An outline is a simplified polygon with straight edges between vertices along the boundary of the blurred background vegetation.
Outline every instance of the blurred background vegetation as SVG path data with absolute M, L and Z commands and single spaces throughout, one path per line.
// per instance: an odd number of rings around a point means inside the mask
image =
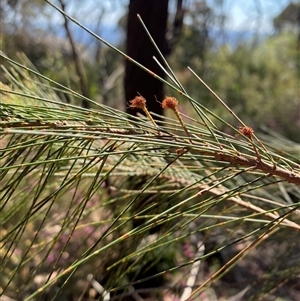
M 299 4 L 292 1 L 251 1 L 245 6 L 238 1 L 214 1 L 194 0 L 181 2 L 181 16 L 184 26 L 175 27 L 178 16 L 178 8 L 175 1 L 170 1 L 166 37 L 169 49 L 164 51 L 173 69 L 190 95 L 219 114 L 215 101 L 207 90 L 191 79 L 192 74 L 187 71 L 187 65 L 191 67 L 247 124 L 256 130 L 267 127 L 296 142 L 300 141 L 299 128 L 300 124 L 299 107 Z M 94 100 L 124 110 L 128 101 L 134 97 L 125 99 L 123 84 L 125 74 L 124 59 L 111 49 L 100 43 L 68 21 L 67 26 L 63 18 L 43 1 L 33 0 L 2 1 L 0 6 L 1 22 L 1 40 L 2 50 L 13 59 L 20 52 L 24 52 L 40 72 Z M 74 0 L 65 2 L 57 1 L 60 8 L 62 4 L 65 11 L 122 50 L 126 48 L 127 1 L 90 1 L 88 4 Z M 71 40 L 76 44 L 74 57 Z M 135 92 L 140 92 L 147 98 L 141 87 Z M 225 118 L 230 122 L 232 117 L 228 114 Z M 160 101 L 159 95 L 153 91 Z M 148 51 L 146 46 L 143 51 Z
M 165 155 L 149 159 L 133 154 L 125 165 L 113 172 L 120 159 L 101 165 L 103 170 L 81 158 L 100 149 L 105 153 L 113 152 L 117 144 L 113 140 L 104 145 L 94 145 L 89 140 L 67 141 L 56 137 L 54 146 L 49 144 L 49 154 L 38 148 L 41 138 L 37 135 L 33 142 L 24 136 L 13 135 L 2 140 L 1 148 L 16 146 L 16 162 L 3 156 L 2 198 L 4 247 L 0 253 L 4 277 L 0 282 L 0 287 L 7 289 L 5 294 L 17 300 L 23 300 L 78 259 L 78 254 L 89 255 L 96 246 L 100 248 L 102 259 L 93 258 L 84 268 L 75 272 L 76 283 L 68 282 L 66 276 L 61 278 L 51 292 L 47 289 L 39 300 L 160 300 L 169 301 L 186 300 L 182 296 L 194 257 L 204 257 L 197 242 L 204 242 L 207 258 L 199 274 L 202 282 L 227 263 L 232 256 L 245 247 L 250 232 L 258 240 L 261 225 L 268 216 L 276 221 L 277 207 L 284 210 L 295 204 L 299 207 L 299 188 L 289 183 L 268 179 L 258 174 L 248 174 L 230 178 L 228 204 L 219 201 L 228 199 L 221 192 L 221 200 L 214 196 L 208 199 L 213 205 L 207 209 L 202 196 L 192 197 L 199 189 L 188 186 L 199 182 L 204 173 L 210 185 L 214 185 L 213 177 L 207 175 L 207 169 L 215 173 L 219 180 L 226 175 L 220 166 L 204 165 L 197 171 L 193 164 L 199 159 L 191 158 L 180 167 L 175 164 L 170 175 L 155 178 L 165 165 Z M 300 123 L 300 4 L 295 1 L 240 1 L 218 0 L 151 1 L 154 7 L 158 2 L 168 8 L 163 35 L 155 14 L 140 13 L 154 38 L 157 32 L 163 37 L 160 47 L 176 75 L 190 96 L 230 124 L 237 127 L 236 119 L 219 105 L 208 90 L 193 78 L 187 67 L 191 67 L 224 101 L 240 118 L 271 146 L 292 150 L 291 160 L 299 163 Z M 64 18 L 43 0 L 5 0 L 0 3 L 1 31 L 1 50 L 10 58 L 95 101 L 90 103 L 63 89 L 55 89 L 31 74 L 17 70 L 0 73 L 0 81 L 5 85 L 11 84 L 34 91 L 39 96 L 87 109 L 98 110 L 101 103 L 113 109 L 105 112 L 105 118 L 125 118 L 114 109 L 136 114 L 128 109 L 128 102 L 137 92 L 148 98 L 150 111 L 163 114 L 158 102 L 166 94 L 173 94 L 170 87 L 156 86 L 156 82 L 135 74 L 130 63 L 117 53 L 81 30 L 69 20 Z M 279 232 L 257 249 L 250 256 L 196 300 L 273 300 L 298 301 L 300 292 L 299 273 L 299 211 Z M 153 70 L 154 66 L 151 59 L 154 49 L 147 45 L 145 38 L 129 40 L 128 24 L 133 21 L 133 28 L 140 26 L 138 20 L 129 18 L 130 4 L 133 11 L 141 0 L 96 0 L 92 1 L 58 0 L 55 4 L 86 26 L 126 53 L 139 49 L 132 56 Z M 21 166 L 38 153 L 41 160 L 77 156 L 81 159 L 74 166 L 67 160 L 48 168 L 20 170 L 11 176 L 5 168 L 11 164 Z M 174 194 L 176 203 L 191 198 L 190 206 L 182 207 L 178 218 L 175 204 L 172 212 L 176 218 L 167 215 L 151 228 L 147 223 L 152 217 L 168 211 L 169 201 Z M 85 115 L 85 111 L 74 109 L 74 116 L 90 125 L 100 124 L 104 121 L 97 114 Z M 180 111 L 191 118 L 199 119 L 187 100 L 180 99 Z M 40 204 L 50 200 L 49 207 L 27 224 L 27 214 L 32 213 Z M 115 220 L 136 195 L 140 198 L 107 235 Z M 107 289 L 119 287 L 119 292 L 111 292 L 111 299 L 107 299 L 97 284 L 97 280 Z M 62 107 L 50 107 L 59 119 L 65 120 Z M 136 284 L 126 291 L 121 287 L 150 276 L 151 280 Z M 23 102 L 21 98 L 13 96 L 4 100 L 17 106 Z M 220 131 L 226 132 L 228 128 L 225 123 L 212 119 Z M 8 61 L 1 56 L 2 70 L 11 70 Z M 266 215 L 259 215 L 259 209 L 246 206 L 252 200 Z M 83 281 L 90 272 L 96 279 L 95 283 Z M 159 272 L 171 270 L 175 265 L 175 276 L 168 273 L 162 276 Z M 19 220 L 26 224 L 26 232 L 20 222 L 15 235 L 14 228 Z M 29 149 L 18 152 L 18 146 L 29 144 Z M 122 241 L 123 235 L 133 232 L 135 236 Z M 152 182 L 146 193 L 142 191 L 143 184 Z M 245 194 L 243 206 L 237 200 L 240 194 Z M 190 131 L 198 135 L 202 131 L 191 126 Z M 179 129 L 169 119 L 171 131 Z M 110 249 L 105 247 L 116 242 L 116 246 Z M 11 271 L 18 273 L 18 277 L 11 277 Z M 147 172 L 133 169 L 146 167 Z M 37 113 L 47 117 L 46 110 Z M 230 248 L 220 251 L 227 243 Z M 145 148 L 148 155 L 154 150 Z M 35 116 L 25 110 L 24 115 Z M 289 242 L 284 241 L 289 233 Z M 246 237 L 239 242 L 239 236 Z

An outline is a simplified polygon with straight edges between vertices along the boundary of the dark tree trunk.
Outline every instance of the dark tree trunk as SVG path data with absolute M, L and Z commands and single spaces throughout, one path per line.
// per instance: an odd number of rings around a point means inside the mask
M 130 0 L 128 17 L 127 32 L 127 40 L 126 53 L 141 64 L 160 76 L 164 78 L 164 73 L 155 62 L 152 57 L 154 56 L 158 57 L 157 53 L 144 30 L 137 17 L 137 13 L 140 15 L 157 45 L 163 54 L 167 55 L 167 47 L 166 36 L 168 12 L 168 0 L 154 0 L 150 1 L 140 0 Z M 148 110 L 163 115 L 163 111 L 156 99 L 161 102 L 164 96 L 164 91 L 163 84 L 158 80 L 130 62 L 126 60 L 125 87 L 125 97 L 127 103 L 139 93 L 146 98 Z M 127 107 L 127 112 L 131 114 L 136 114 L 136 110 Z

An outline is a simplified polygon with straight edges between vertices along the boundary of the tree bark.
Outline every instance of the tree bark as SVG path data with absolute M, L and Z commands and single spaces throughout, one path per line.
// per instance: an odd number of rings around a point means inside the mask
M 167 45 L 166 36 L 168 12 L 168 0 L 154 0 L 150 1 L 140 0 L 130 0 L 127 27 L 127 38 L 126 53 L 131 57 L 164 79 L 164 73 L 151 57 L 155 56 L 158 57 L 155 49 L 144 30 L 137 17 L 137 13 L 140 15 L 153 38 L 163 55 L 167 55 Z M 157 101 L 161 102 L 164 97 L 164 88 L 161 82 L 129 61 L 126 61 L 126 68 L 124 86 L 125 84 L 125 98 L 127 103 L 140 93 L 147 101 L 148 110 L 158 114 L 163 115 L 163 109 Z M 131 109 L 127 104 L 127 112 L 133 115 L 137 113 L 136 109 Z

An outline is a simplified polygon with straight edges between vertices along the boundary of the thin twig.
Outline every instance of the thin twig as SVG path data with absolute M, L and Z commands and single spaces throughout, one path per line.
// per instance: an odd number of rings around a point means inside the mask
M 76 46 L 70 29 L 69 26 L 68 19 L 64 14 L 64 25 L 68 38 L 71 48 L 74 62 L 80 85 L 82 95 L 86 97 L 87 98 L 89 98 L 89 95 L 87 85 L 85 79 L 84 72 L 81 59 L 77 52 Z M 90 104 L 86 99 L 82 99 L 82 106 L 87 109 L 90 108 Z M 65 5 L 62 0 L 59 0 L 62 10 L 65 11 Z

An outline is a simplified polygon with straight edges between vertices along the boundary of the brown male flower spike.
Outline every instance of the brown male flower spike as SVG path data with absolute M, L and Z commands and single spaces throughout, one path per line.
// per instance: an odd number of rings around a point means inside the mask
M 144 110 L 145 107 L 146 109 L 146 99 L 142 96 L 137 96 L 132 100 L 130 100 L 130 104 L 129 107 L 132 108 L 136 108 Z
M 172 109 L 173 111 L 177 109 L 178 104 L 178 100 L 176 98 L 172 97 L 166 96 L 164 100 L 162 102 L 162 107 L 165 109 Z
M 251 127 L 245 126 L 239 128 L 239 131 L 250 140 L 251 140 L 253 149 L 254 149 L 256 156 L 258 161 L 261 161 L 261 158 L 258 151 L 256 147 L 252 141 L 252 137 L 254 133 L 254 131 Z
M 252 136 L 254 132 L 254 131 L 251 127 L 245 126 L 241 127 L 240 126 L 239 130 L 242 134 L 251 140 L 252 140 Z
M 190 137 L 190 135 L 182 119 L 177 107 L 178 107 L 178 100 L 175 98 L 174 97 L 166 96 L 162 102 L 161 104 L 164 109 L 172 109 L 175 114 L 185 132 L 188 137 Z M 190 138 L 190 142 L 192 143 L 192 141 Z
M 148 110 L 146 106 L 146 99 L 142 96 L 137 96 L 132 100 L 130 100 L 130 104 L 129 107 L 131 108 L 135 108 L 142 109 L 146 115 L 150 120 L 154 126 L 157 126 L 154 120 Z

